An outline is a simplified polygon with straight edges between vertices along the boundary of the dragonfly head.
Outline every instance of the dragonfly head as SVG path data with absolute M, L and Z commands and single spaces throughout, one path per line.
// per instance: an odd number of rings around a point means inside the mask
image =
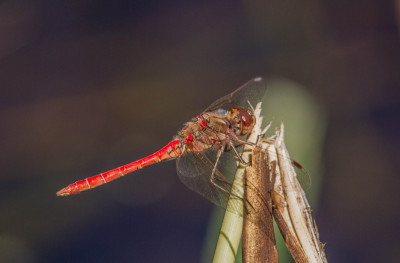
M 241 136 L 248 135 L 252 130 L 256 121 L 252 111 L 251 110 L 247 110 L 241 107 L 237 106 L 236 106 L 232 108 L 231 108 L 228 114 L 228 119 L 230 120 L 231 126 L 233 129 L 236 135 Z

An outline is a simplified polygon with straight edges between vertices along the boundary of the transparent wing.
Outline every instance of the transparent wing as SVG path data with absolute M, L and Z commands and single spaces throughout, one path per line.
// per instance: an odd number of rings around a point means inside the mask
M 227 110 L 231 109 L 234 106 L 240 106 L 244 108 L 249 108 L 249 101 L 253 107 L 260 101 L 261 101 L 266 91 L 266 86 L 262 78 L 258 77 L 251 80 L 246 83 L 231 93 L 217 100 L 204 110 L 204 112 L 210 112 L 215 111 L 220 109 Z
M 224 191 L 220 189 L 211 183 L 210 179 L 217 155 L 219 148 L 216 148 L 201 152 L 188 151 L 177 160 L 177 170 L 180 180 L 191 190 L 198 193 L 215 204 L 224 208 L 226 208 L 226 206 L 231 190 L 234 172 L 236 165 L 231 153 L 223 153 L 219 161 L 215 175 L 215 183 L 223 189 Z
M 237 168 L 235 159 L 232 151 L 224 152 L 217 165 L 217 169 L 214 182 L 220 187 L 217 187 L 211 183 L 210 179 L 215 160 L 218 153 L 218 148 L 200 152 L 187 152 L 177 160 L 177 169 L 180 180 L 190 189 L 198 193 L 215 204 L 222 207 L 227 210 L 241 216 L 246 213 L 248 219 L 257 225 L 262 226 L 268 224 L 263 219 L 255 215 L 264 212 L 271 213 L 267 203 L 266 193 L 262 193 L 248 181 L 245 182 L 247 191 L 252 195 L 256 196 L 255 201 L 260 204 L 263 210 L 255 210 L 254 205 L 244 198 L 240 198 L 242 190 L 234 187 L 232 183 L 234 178 L 233 178 Z M 243 201 L 241 202 L 230 202 L 228 207 L 228 201 L 230 196 Z

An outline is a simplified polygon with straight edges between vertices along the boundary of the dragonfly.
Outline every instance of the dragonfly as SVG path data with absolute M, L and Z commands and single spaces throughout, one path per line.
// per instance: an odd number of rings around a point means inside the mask
M 227 207 L 229 197 L 233 195 L 241 199 L 239 190 L 234 188 L 233 183 L 234 175 L 237 168 L 237 163 L 245 163 L 240 154 L 246 144 L 246 139 L 250 134 L 256 121 L 252 107 L 261 101 L 266 91 L 266 85 L 260 76 L 249 81 L 231 93 L 215 101 L 201 113 L 183 125 L 183 127 L 171 141 L 159 150 L 143 158 L 103 173 L 81 180 L 69 185 L 57 192 L 57 196 L 67 196 L 77 194 L 110 182 L 127 174 L 150 165 L 164 161 L 176 159 L 177 171 L 179 178 L 187 187 L 203 196 L 215 204 L 243 216 L 243 209 L 235 207 Z M 263 194 L 257 193 L 257 189 L 250 187 L 250 191 L 255 191 L 261 202 L 267 204 Z M 245 204 L 245 212 L 251 212 L 252 206 L 247 200 L 243 200 Z

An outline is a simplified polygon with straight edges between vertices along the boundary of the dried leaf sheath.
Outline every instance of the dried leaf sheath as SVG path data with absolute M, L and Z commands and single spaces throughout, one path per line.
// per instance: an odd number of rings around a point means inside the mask
M 273 211 L 275 219 L 288 248 L 296 262 L 327 262 L 318 234 L 311 215 L 311 210 L 303 190 L 297 180 L 296 174 L 290 158 L 283 140 L 283 132 L 284 128 L 282 123 L 281 129 L 277 131 L 277 137 L 275 141 L 272 145 L 267 145 L 267 153 L 270 157 L 271 163 L 276 163 L 274 171 L 275 175 L 274 191 L 272 193 L 273 204 L 275 208 Z

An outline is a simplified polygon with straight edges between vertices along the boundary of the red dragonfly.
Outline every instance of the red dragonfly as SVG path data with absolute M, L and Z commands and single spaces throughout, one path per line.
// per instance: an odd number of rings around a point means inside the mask
M 184 184 L 192 190 L 202 195 L 214 203 L 225 208 L 230 195 L 234 192 L 232 185 L 233 176 L 237 166 L 236 160 L 243 162 L 239 154 L 246 138 L 251 132 L 256 120 L 250 105 L 256 105 L 262 98 L 267 90 L 262 78 L 258 77 L 251 80 L 230 94 L 221 98 L 213 103 L 201 113 L 185 124 L 172 141 L 156 152 L 144 158 L 103 173 L 73 183 L 57 192 L 57 196 L 67 196 L 79 193 L 96 187 L 114 180 L 120 177 L 149 165 L 163 161 L 177 159 L 177 170 L 179 177 Z M 239 210 L 232 212 L 243 213 Z M 236 210 L 234 207 L 229 210 Z

